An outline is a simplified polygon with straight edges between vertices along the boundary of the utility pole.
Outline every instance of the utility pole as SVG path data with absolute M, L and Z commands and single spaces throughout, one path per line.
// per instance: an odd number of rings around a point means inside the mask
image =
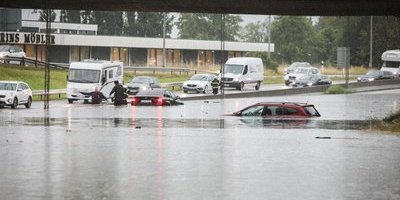
M 224 98 L 224 14 L 221 14 L 221 46 L 221 71 L 220 69 L 221 75 L 221 82 L 220 80 L 221 88 L 220 86 L 221 90 L 222 98 Z
M 51 30 L 51 9 L 47 9 L 46 11 L 45 9 L 46 15 L 46 43 L 45 41 L 46 49 L 46 57 L 45 74 L 44 93 L 44 109 L 47 110 L 49 109 L 49 100 L 50 80 L 50 74 L 49 55 L 50 42 Z
M 162 63 L 162 67 L 165 67 L 166 65 L 166 52 L 165 43 L 166 27 L 167 13 L 162 14 L 164 15 L 163 18 L 163 54 Z
M 372 68 L 373 58 L 372 54 L 373 50 L 373 16 L 370 16 L 370 53 L 369 66 L 370 70 Z
M 271 37 L 271 15 L 269 15 L 268 31 L 268 58 L 270 58 L 270 51 Z

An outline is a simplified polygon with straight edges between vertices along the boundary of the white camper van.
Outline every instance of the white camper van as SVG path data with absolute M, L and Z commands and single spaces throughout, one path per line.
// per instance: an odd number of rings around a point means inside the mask
M 72 62 L 70 65 L 67 84 L 67 98 L 69 103 L 73 103 L 73 101 L 80 100 L 88 101 L 91 99 L 90 95 L 85 95 L 80 92 L 86 93 L 93 92 L 97 86 L 101 92 L 107 97 L 114 86 L 114 81 L 118 80 L 122 85 L 123 77 L 123 62 L 113 62 L 101 60 L 86 60 L 82 62 Z
M 254 86 L 256 90 L 259 90 L 260 86 L 264 79 L 264 70 L 263 63 L 261 58 L 249 57 L 237 57 L 228 59 L 224 66 L 223 74 L 219 74 L 222 81 L 223 87 L 233 87 L 239 90 L 243 90 L 245 85 L 249 85 Z
M 382 55 L 383 67 L 382 65 L 381 71 L 391 71 L 394 75 L 396 78 L 400 78 L 400 50 L 387 50 L 389 51 L 385 51 Z

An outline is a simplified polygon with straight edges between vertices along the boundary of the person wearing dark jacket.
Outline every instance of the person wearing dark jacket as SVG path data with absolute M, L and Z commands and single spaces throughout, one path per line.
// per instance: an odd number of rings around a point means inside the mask
M 91 103 L 94 104 L 100 104 L 103 99 L 106 100 L 108 99 L 99 91 L 98 87 L 96 87 L 94 92 L 90 92 L 88 93 L 84 92 L 80 92 L 85 95 L 90 95 L 91 97 Z
M 220 85 L 220 83 L 218 79 L 217 78 L 213 78 L 215 79 L 211 82 L 212 90 L 213 88 L 213 93 L 214 95 L 218 94 L 218 89 Z
M 117 106 L 122 105 L 126 105 L 127 103 L 127 99 L 126 101 L 127 96 L 126 92 L 127 92 L 126 88 L 123 87 L 119 82 L 120 81 L 114 81 L 115 86 L 114 87 L 111 91 L 110 93 L 110 97 L 113 93 L 114 95 L 114 105 Z

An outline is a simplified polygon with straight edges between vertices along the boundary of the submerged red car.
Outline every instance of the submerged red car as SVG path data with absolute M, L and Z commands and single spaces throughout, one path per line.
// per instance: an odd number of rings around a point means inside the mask
M 227 115 L 234 116 L 259 116 L 263 117 L 284 118 L 301 118 L 320 117 L 320 114 L 312 104 L 301 103 L 285 102 L 260 102 L 247 107 L 241 110 Z

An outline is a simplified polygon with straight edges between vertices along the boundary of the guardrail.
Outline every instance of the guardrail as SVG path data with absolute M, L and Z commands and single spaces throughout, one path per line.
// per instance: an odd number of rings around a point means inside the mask
M 66 94 L 66 89 L 53 89 L 49 91 L 49 95 L 58 95 L 60 99 L 61 97 L 61 95 Z M 43 100 L 43 98 L 45 95 L 45 94 L 44 90 L 33 90 L 32 93 L 33 96 L 40 96 L 40 100 Z
M 183 68 L 165 67 L 124 67 L 124 70 L 127 71 L 132 71 L 135 73 L 138 71 L 149 71 L 153 73 L 154 74 L 157 72 L 170 72 L 171 76 L 174 73 L 178 73 L 181 75 L 182 73 L 186 73 L 188 76 L 190 72 L 191 73 L 197 74 L 198 73 L 210 73 L 215 74 L 212 72 L 207 71 L 203 70 L 200 70 L 188 68 Z
M 15 62 L 19 62 L 21 66 L 22 65 L 25 65 L 26 63 L 30 63 L 36 66 L 34 67 L 36 67 L 39 65 L 45 66 L 47 63 L 45 62 L 32 59 L 24 57 L 10 57 L 6 56 L 1 58 L 0 59 L 1 60 L 5 63 Z M 65 70 L 69 68 L 68 65 L 57 63 L 49 63 L 50 67 L 61 69 L 63 69 Z

